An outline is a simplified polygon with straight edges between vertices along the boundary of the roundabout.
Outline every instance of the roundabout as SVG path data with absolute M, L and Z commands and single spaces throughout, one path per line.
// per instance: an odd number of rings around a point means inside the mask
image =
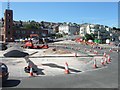
M 105 59 L 101 53 L 99 54 L 94 54 L 94 49 L 87 49 L 85 52 L 84 48 L 80 48 L 79 46 L 73 47 L 74 46 L 69 44 L 63 45 L 58 44 L 54 45 L 51 45 L 49 49 L 24 49 L 23 51 L 27 53 L 29 53 L 29 57 L 25 58 L 3 58 L 3 62 L 7 64 L 8 64 L 10 75 L 10 77 L 20 77 L 25 78 L 30 76 L 29 73 L 25 73 L 24 68 L 28 66 L 33 66 L 33 69 L 35 69 L 37 73 L 34 73 L 34 76 L 38 76 L 36 77 L 43 76 L 53 76 L 65 74 L 65 63 L 69 64 L 68 65 L 68 68 L 70 73 L 68 74 L 73 74 L 82 73 L 87 71 L 91 71 L 102 68 L 105 68 L 107 64 L 106 65 L 102 65 L 101 62 L 102 59 L 106 60 Z M 95 65 L 96 63 L 97 67 L 94 66 L 94 61 L 96 60 Z M 13 74 L 13 70 L 15 71 Z M 84 45 L 83 47 L 85 47 Z

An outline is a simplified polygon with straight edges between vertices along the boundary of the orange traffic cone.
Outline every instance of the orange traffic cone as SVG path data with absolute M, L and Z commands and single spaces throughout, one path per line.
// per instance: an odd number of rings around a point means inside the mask
M 91 48 L 90 51 L 91 52 L 92 52 Z
M 98 54 L 98 51 L 96 51 L 96 54 Z
M 101 60 L 101 64 L 104 66 L 105 65 L 104 62 L 103 57 Z
M 29 72 L 30 76 L 33 76 L 33 69 L 30 65 L 30 74 Z
M 106 57 L 106 54 L 105 51 L 103 56 Z
M 108 62 L 111 62 L 111 59 L 109 54 L 108 57 Z
M 94 54 L 98 54 L 98 52 L 94 50 Z
M 65 74 L 69 74 L 69 68 L 67 62 L 65 64 Z
M 111 52 L 112 52 L 112 49 L 108 50 Z
M 108 64 L 107 59 L 108 58 L 105 58 L 104 63 Z
M 94 60 L 94 64 L 93 67 L 96 68 L 97 68 L 96 61 L 97 60 Z

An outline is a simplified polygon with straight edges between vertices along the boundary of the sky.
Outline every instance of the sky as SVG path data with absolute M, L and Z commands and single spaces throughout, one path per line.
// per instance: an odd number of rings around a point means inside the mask
M 20 20 L 24 21 L 33 20 L 40 22 L 41 21 L 58 22 L 71 22 L 80 24 L 83 23 L 89 23 L 105 25 L 112 27 L 118 27 L 118 2 L 10 2 L 10 9 L 12 9 L 13 10 L 14 20 Z M 3 18 L 4 11 L 7 7 L 7 3 L 6 2 L 2 2 L 2 16 Z

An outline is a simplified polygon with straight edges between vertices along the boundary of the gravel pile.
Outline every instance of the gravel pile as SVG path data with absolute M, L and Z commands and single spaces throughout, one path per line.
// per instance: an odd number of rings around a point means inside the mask
M 4 54 L 5 57 L 24 57 L 30 54 L 23 52 L 22 52 L 18 50 L 12 50 Z
M 23 50 L 19 45 L 15 45 L 11 47 L 6 50 L 6 52 L 8 52 L 13 50 L 17 50 L 22 52 Z
M 6 57 L 24 57 L 30 54 L 27 54 L 29 53 L 23 52 L 23 49 L 16 45 L 15 46 L 8 48 L 9 49 L 5 51 L 7 52 L 3 55 Z

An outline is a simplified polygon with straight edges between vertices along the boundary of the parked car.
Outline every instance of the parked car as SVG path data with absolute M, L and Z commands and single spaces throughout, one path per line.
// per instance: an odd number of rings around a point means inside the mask
M 4 82 L 8 79 L 9 75 L 8 68 L 6 65 L 7 64 L 1 63 L 0 64 L 0 81 Z

